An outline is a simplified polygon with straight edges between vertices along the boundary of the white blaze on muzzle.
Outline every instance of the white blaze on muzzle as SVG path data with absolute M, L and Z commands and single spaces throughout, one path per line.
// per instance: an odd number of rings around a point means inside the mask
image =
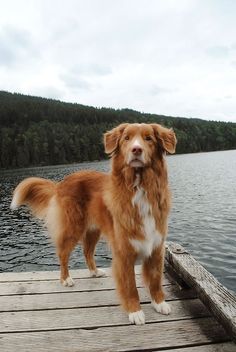
M 131 150 L 136 147 L 139 148 L 141 148 L 143 151 L 143 148 L 141 144 L 139 139 L 136 138 L 133 142 L 131 148 Z
M 130 166 L 135 167 L 142 167 L 144 163 L 145 165 L 145 161 L 144 152 L 145 154 L 144 148 L 142 144 L 138 138 L 135 138 L 133 142 L 131 143 L 130 148 L 128 154 L 128 158 L 127 162 Z M 135 152 L 135 149 L 137 149 L 137 152 Z

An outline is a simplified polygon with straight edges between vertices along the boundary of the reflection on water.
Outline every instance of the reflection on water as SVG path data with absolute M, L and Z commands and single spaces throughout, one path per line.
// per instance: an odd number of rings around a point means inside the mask
M 179 155 L 168 157 L 169 175 L 173 199 L 173 206 L 169 223 L 169 239 L 180 243 L 227 287 L 236 291 L 236 183 L 236 150 L 232 151 Z M 0 271 L 17 271 L 50 270 L 59 268 L 53 245 L 51 244 L 46 232 L 41 223 L 30 216 L 27 208 L 23 207 L 14 213 L 9 210 L 12 192 L 17 183 L 27 176 L 36 176 L 59 180 L 66 175 L 81 169 L 95 169 L 106 172 L 110 167 L 107 161 L 99 162 L 26 169 L 1 171 L 0 178 Z M 109 266 L 111 261 L 111 254 L 106 244 L 101 242 L 97 245 L 96 259 L 99 266 Z M 79 246 L 73 253 L 70 263 L 72 268 L 84 268 L 85 264 L 81 250 Z

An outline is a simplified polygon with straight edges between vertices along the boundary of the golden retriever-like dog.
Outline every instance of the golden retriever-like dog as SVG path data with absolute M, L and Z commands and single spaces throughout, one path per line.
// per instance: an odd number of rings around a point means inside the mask
M 174 154 L 176 145 L 176 138 L 172 129 L 168 129 L 158 124 L 132 124 L 124 123 L 104 134 L 105 152 L 111 156 L 112 164 L 111 173 L 104 173 L 93 171 L 81 171 L 70 175 L 58 183 L 40 178 L 26 178 L 15 188 L 11 208 L 15 209 L 22 204 L 28 204 L 36 217 L 43 219 L 56 246 L 61 266 L 61 283 L 66 286 L 72 286 L 73 282 L 68 269 L 69 255 L 79 241 L 82 244 L 86 261 L 92 276 L 101 276 L 105 273 L 96 267 L 94 259 L 95 246 L 101 234 L 105 235 L 111 245 L 113 260 L 113 271 L 118 293 L 123 307 L 128 314 L 131 323 L 140 325 L 145 323 L 145 317 L 140 305 L 138 292 L 136 287 L 134 266 L 137 258 L 142 258 L 143 278 L 150 292 L 152 303 L 156 311 L 163 314 L 170 314 L 170 306 L 166 303 L 162 286 L 162 282 L 165 248 L 164 244 L 167 233 L 167 219 L 170 208 L 170 196 L 165 158 L 166 152 Z

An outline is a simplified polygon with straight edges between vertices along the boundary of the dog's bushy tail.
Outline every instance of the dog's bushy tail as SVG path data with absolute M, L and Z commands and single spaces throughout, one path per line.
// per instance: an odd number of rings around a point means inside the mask
M 10 208 L 13 210 L 17 209 L 20 206 L 24 204 L 29 206 L 36 217 L 41 218 L 45 218 L 47 209 L 49 203 L 51 199 L 56 193 L 56 184 L 52 181 L 41 178 L 31 177 L 26 179 L 19 183 L 19 184 L 14 191 L 12 200 Z

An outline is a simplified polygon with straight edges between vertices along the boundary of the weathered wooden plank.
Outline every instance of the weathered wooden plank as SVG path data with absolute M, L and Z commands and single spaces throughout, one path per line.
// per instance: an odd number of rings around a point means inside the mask
M 0 282 L 13 282 L 34 281 L 38 281 L 44 280 L 42 281 L 51 280 L 59 280 L 60 276 L 60 271 L 56 270 L 52 270 L 54 271 L 44 271 L 22 272 L 8 272 L 0 273 Z M 78 269 L 74 270 L 70 270 L 71 276 L 76 279 L 85 279 L 90 278 L 90 274 L 88 269 Z M 108 277 L 111 276 L 111 268 L 103 268 L 103 269 Z
M 60 271 L 34 271 L 32 272 L 8 272 L 0 273 L 0 282 L 9 282 L 13 281 L 17 282 L 30 281 L 40 281 L 55 280 L 59 280 L 60 276 Z M 71 276 L 76 279 L 87 279 L 91 278 L 90 274 L 88 269 L 78 269 L 74 270 L 70 270 Z M 106 276 L 108 277 L 112 276 L 112 272 L 111 268 L 101 268 L 106 272 Z M 141 275 L 141 265 L 136 265 L 135 267 L 135 271 L 137 275 Z
M 220 343 L 205 345 L 196 346 L 180 348 L 176 349 L 168 349 L 168 352 L 235 352 L 236 347 L 234 343 L 232 342 L 227 342 L 223 343 Z
M 100 351 L 139 351 L 143 349 L 156 350 L 154 349 L 175 348 L 185 346 L 193 346 L 206 343 L 227 341 L 228 339 L 223 328 L 212 318 L 194 319 L 148 324 L 141 326 L 126 326 L 104 327 L 93 329 L 78 329 L 40 332 L 18 333 L 10 333 L 0 334 L 1 347 L 3 351 L 12 352 L 25 352 L 32 351 L 36 352 L 49 350 L 58 352 L 63 351 L 77 352 L 81 351 L 85 352 Z
M 13 282 L 0 282 L 0 295 L 7 295 L 30 294 L 50 293 L 68 292 L 74 292 L 108 290 L 115 288 L 115 284 L 113 278 L 109 277 L 105 277 L 103 278 L 89 278 L 85 280 L 75 280 L 75 285 L 71 287 L 65 287 L 61 284 L 59 280 L 47 281 L 35 281 Z M 163 281 L 163 285 L 168 285 L 173 284 L 173 279 L 169 276 L 165 276 Z M 137 287 L 142 287 L 143 285 L 142 277 L 138 274 L 136 278 Z
M 217 319 L 225 328 L 235 341 L 236 339 L 236 296 L 219 283 L 217 279 L 204 268 L 190 255 L 186 252 L 184 248 L 173 243 L 168 243 L 166 254 L 168 262 L 172 265 L 175 270 L 185 282 L 196 290 L 200 298 L 207 307 Z
M 128 316 L 117 306 L 113 307 L 80 308 L 70 309 L 62 309 L 42 311 L 25 311 L 0 313 L 0 333 L 5 332 L 11 332 L 42 331 L 77 328 L 92 328 L 104 326 L 129 325 Z M 209 316 L 209 313 L 205 307 L 199 299 L 192 299 L 194 300 L 174 301 L 171 303 L 172 311 L 170 315 L 164 315 L 156 313 L 150 304 L 145 304 L 142 308 L 146 314 L 146 323 L 155 322 L 159 322 L 192 318 Z
M 64 293 L 38 294 L 30 295 L 0 296 L 0 311 L 38 310 L 44 309 L 71 308 L 78 308 L 82 307 L 119 305 L 119 301 L 115 290 L 105 291 L 77 292 L 66 292 L 66 289 Z M 192 290 L 181 290 L 177 285 L 165 286 L 166 298 L 169 300 L 188 299 L 196 297 L 196 293 Z M 150 298 L 146 289 L 140 287 L 139 292 L 141 302 L 150 302 Z

